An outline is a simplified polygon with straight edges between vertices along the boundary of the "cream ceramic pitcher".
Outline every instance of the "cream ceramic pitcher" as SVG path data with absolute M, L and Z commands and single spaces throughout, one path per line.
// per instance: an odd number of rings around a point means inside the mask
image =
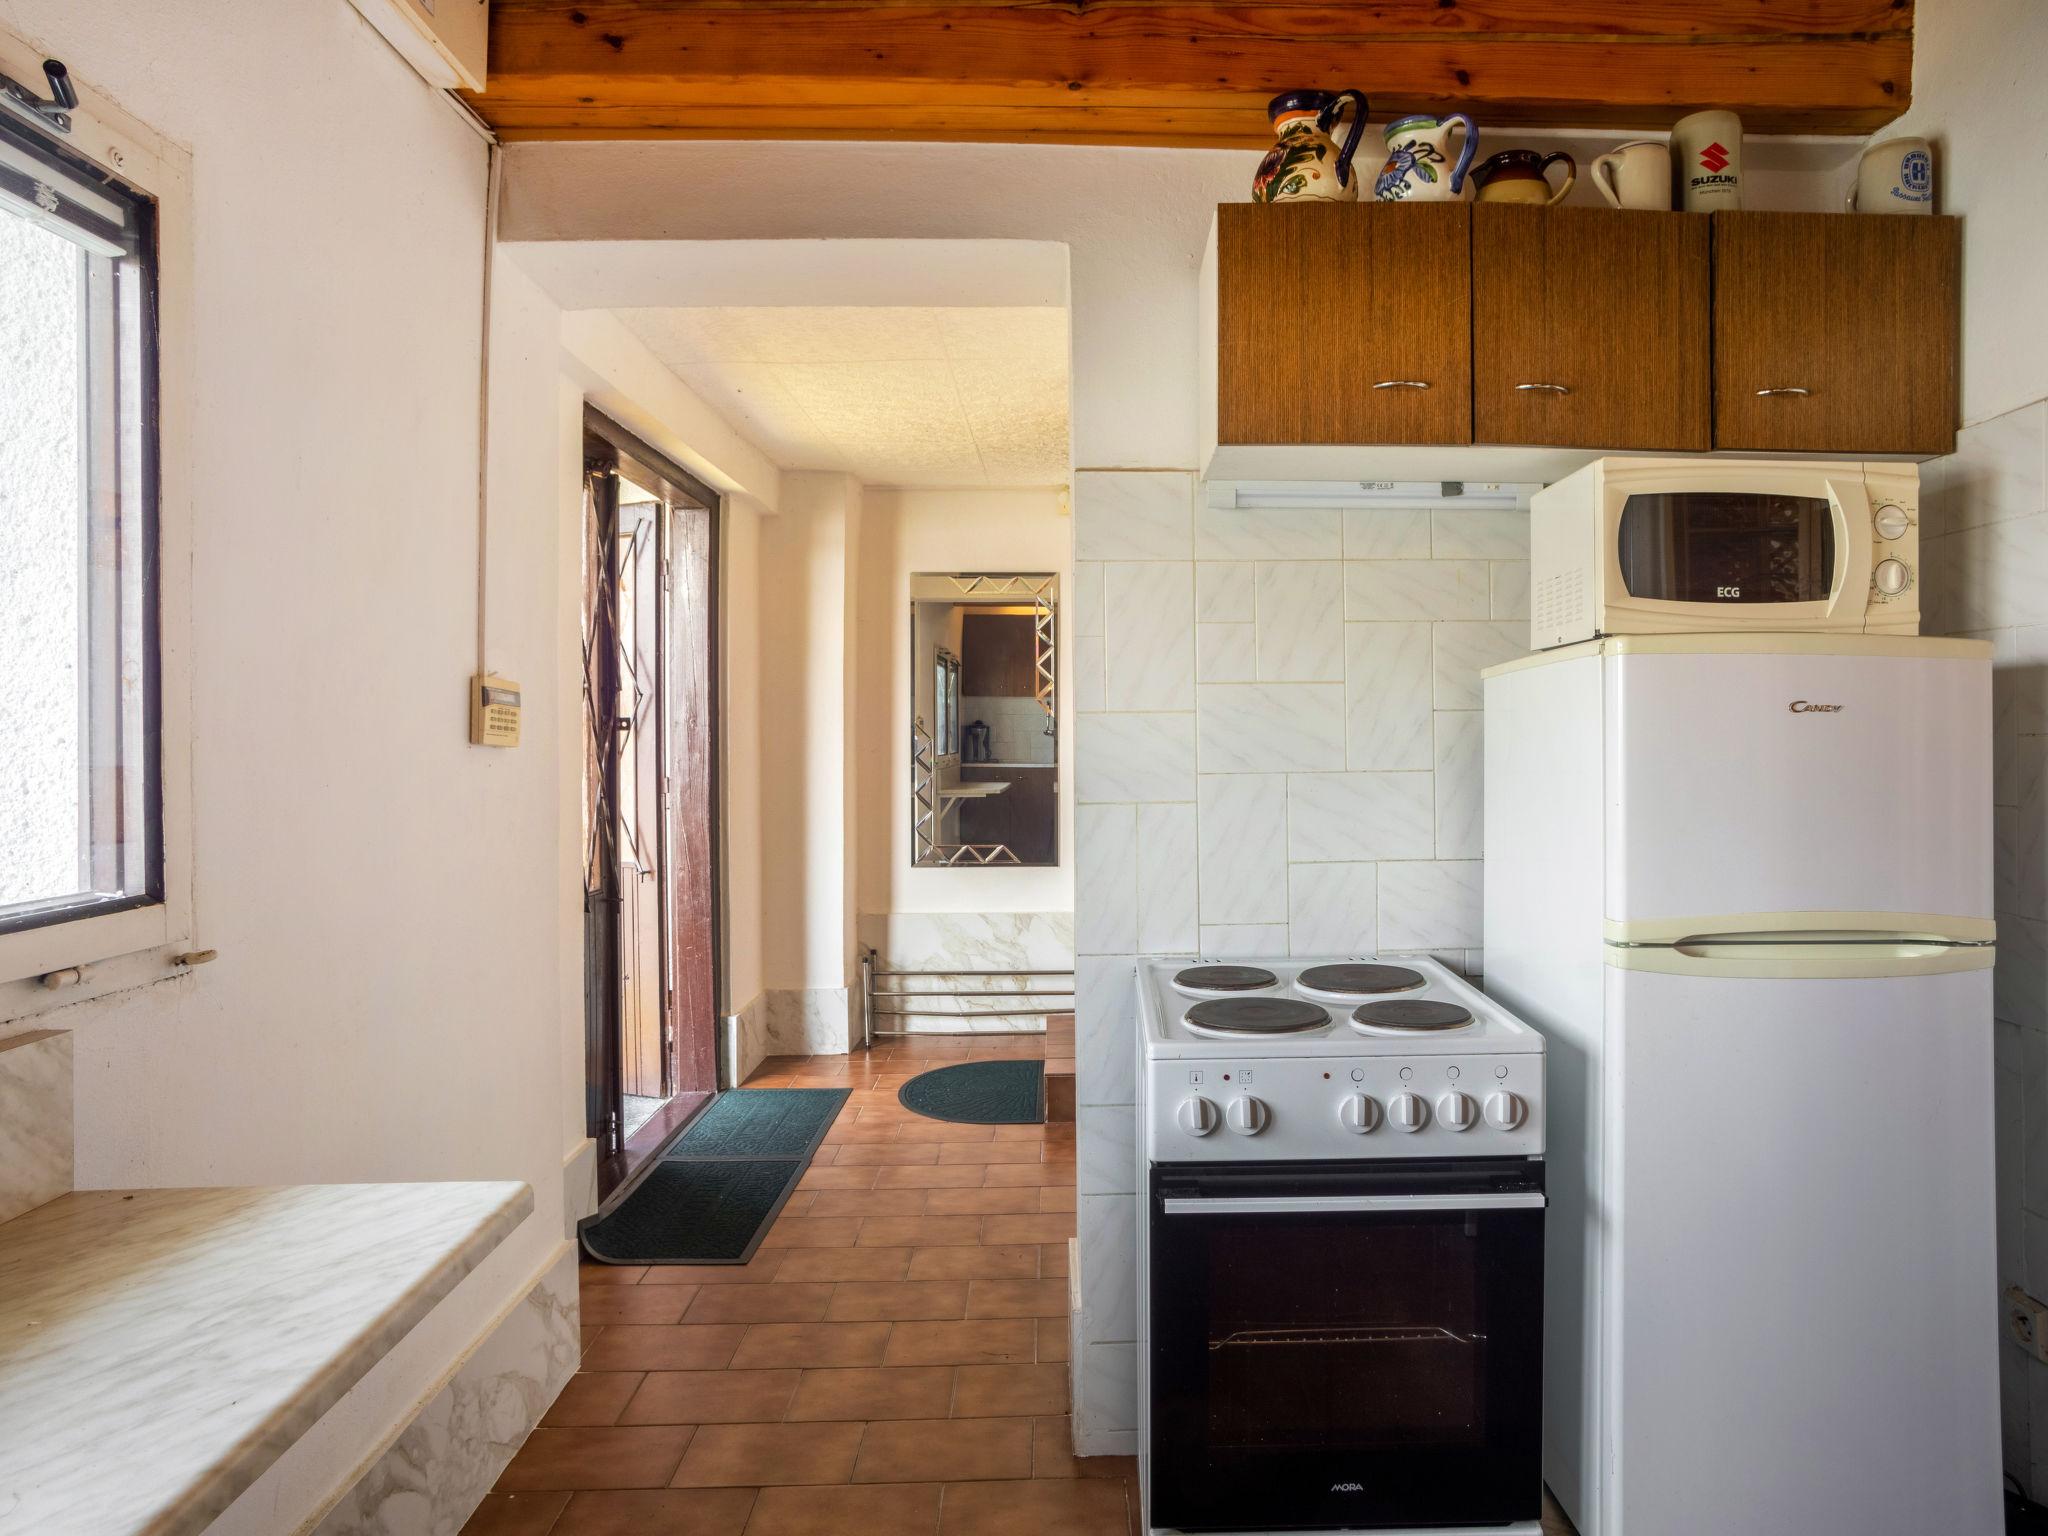
M 1466 176 L 1477 147 L 1478 134 L 1470 116 L 1457 111 L 1440 119 L 1426 114 L 1411 115 L 1388 124 L 1384 131 L 1389 155 L 1376 183 L 1375 196 L 1381 201 L 1457 201 L 1465 199 Z M 1460 131 L 1463 140 L 1454 163 L 1447 150 L 1453 129 Z

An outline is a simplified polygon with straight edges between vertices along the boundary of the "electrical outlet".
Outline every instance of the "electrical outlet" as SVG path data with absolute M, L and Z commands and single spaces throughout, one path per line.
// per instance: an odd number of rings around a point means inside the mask
M 2018 1286 L 2010 1286 L 2004 1293 L 2007 1330 L 2013 1341 L 2034 1358 L 2048 1365 L 2048 1305 L 2036 1299 Z

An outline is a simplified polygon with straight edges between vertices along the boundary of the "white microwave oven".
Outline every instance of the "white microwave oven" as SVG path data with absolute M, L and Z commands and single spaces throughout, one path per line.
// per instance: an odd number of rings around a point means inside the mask
M 1755 631 L 1917 634 L 1919 627 L 1918 469 L 1912 463 L 1609 457 L 1600 459 L 1535 494 L 1531 502 L 1531 648 L 1539 650 L 1610 635 Z

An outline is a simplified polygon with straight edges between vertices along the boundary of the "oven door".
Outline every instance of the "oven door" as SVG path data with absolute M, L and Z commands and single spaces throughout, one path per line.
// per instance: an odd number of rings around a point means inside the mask
M 1539 1519 L 1544 1194 L 1540 1161 L 1454 1159 L 1399 1163 L 1271 1164 L 1249 1169 L 1167 1164 L 1153 1168 L 1149 1194 L 1151 1525 L 1186 1531 L 1491 1525 Z

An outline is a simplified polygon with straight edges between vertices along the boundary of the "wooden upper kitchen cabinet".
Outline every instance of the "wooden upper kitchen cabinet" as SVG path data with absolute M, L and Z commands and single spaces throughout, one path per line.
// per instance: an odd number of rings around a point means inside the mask
M 1462 203 L 1400 205 L 1366 202 L 1267 206 L 1229 203 L 1218 208 L 1214 262 L 1214 439 L 1217 445 L 1465 444 L 1471 441 L 1469 245 L 1472 210 Z
M 1713 214 L 1714 447 L 1725 450 L 1937 455 L 1952 452 L 1958 418 L 1959 226 L 1945 217 L 1743 212 Z
M 1473 440 L 1481 443 L 1705 452 L 1710 442 L 1710 284 L 1708 219 L 1666 213 L 1482 203 L 1472 213 Z

